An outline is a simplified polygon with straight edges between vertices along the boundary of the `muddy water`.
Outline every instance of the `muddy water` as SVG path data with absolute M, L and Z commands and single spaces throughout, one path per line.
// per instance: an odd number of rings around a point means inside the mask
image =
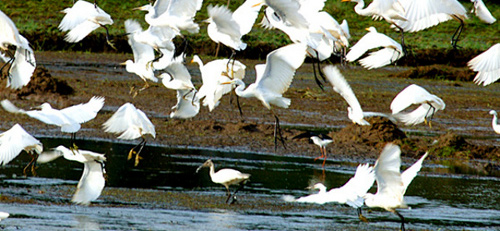
M 285 157 L 256 153 L 237 153 L 224 150 L 204 150 L 188 148 L 167 148 L 148 146 L 143 151 L 143 159 L 138 167 L 134 167 L 132 162 L 126 160 L 126 154 L 133 145 L 95 141 L 78 141 L 80 148 L 106 153 L 108 160 L 106 166 L 108 176 L 107 185 L 99 199 L 89 207 L 72 205 L 69 201 L 82 171 L 82 165 L 61 159 L 48 164 L 38 166 L 37 177 L 18 177 L 29 158 L 23 155 L 7 166 L 1 168 L 1 196 L 0 211 L 10 212 L 11 217 L 1 222 L 0 227 L 9 230 L 21 229 L 26 230 L 177 230 L 181 229 L 196 230 L 374 230 L 397 229 L 399 225 L 398 218 L 391 213 L 377 209 L 371 210 L 364 208 L 364 213 L 370 223 L 359 222 L 355 210 L 343 205 L 305 205 L 285 202 L 280 198 L 284 195 L 302 196 L 309 194 L 305 187 L 314 182 L 323 181 L 329 188 L 341 186 L 352 176 L 358 163 L 328 161 L 323 175 L 321 163 L 310 158 L 298 157 Z M 411 210 L 399 210 L 407 220 L 407 228 L 414 230 L 488 230 L 500 229 L 499 178 L 452 174 L 454 170 L 438 164 L 425 162 L 423 170 L 408 189 L 406 198 Z M 252 174 L 251 181 L 239 194 L 237 205 L 226 205 L 223 186 L 211 184 L 207 169 L 195 173 L 196 168 L 211 157 L 217 168 L 228 167 Z M 62 144 L 69 145 L 69 140 L 44 139 L 43 143 L 49 148 Z

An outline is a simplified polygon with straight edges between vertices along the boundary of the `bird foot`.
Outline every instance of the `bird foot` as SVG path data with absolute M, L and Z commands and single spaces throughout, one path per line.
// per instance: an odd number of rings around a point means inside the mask
M 70 148 L 70 149 L 75 156 L 77 154 L 74 152 L 78 152 L 79 148 L 74 142 L 73 144 Z
M 360 221 L 367 223 L 369 222 L 367 218 L 361 214 L 358 215 Z
M 133 149 L 132 148 L 129 152 L 127 159 L 128 160 L 132 159 L 132 155 L 136 155 L 138 153 Z
M 136 154 L 135 163 L 134 161 L 134 166 L 137 167 L 139 163 L 139 161 L 143 158 L 138 154 Z

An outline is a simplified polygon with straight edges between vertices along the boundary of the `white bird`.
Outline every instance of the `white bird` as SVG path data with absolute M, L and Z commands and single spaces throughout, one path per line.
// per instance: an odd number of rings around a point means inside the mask
M 477 84 L 485 86 L 490 84 L 496 81 L 500 78 L 500 43 L 497 43 L 479 55 L 470 60 L 468 63 L 469 68 L 476 72 L 478 72 L 473 81 Z
M 137 145 L 131 149 L 128 155 L 128 159 L 129 161 L 134 153 L 136 156 L 134 165 L 137 166 L 141 157 L 139 155 L 146 143 L 145 135 L 150 134 L 154 138 L 156 138 L 155 128 L 144 112 L 136 108 L 132 103 L 126 103 L 120 107 L 103 125 L 105 132 L 114 133 L 122 133 L 117 139 L 132 140 L 141 137 L 142 141 Z M 135 149 L 140 146 L 139 151 L 135 151 Z
M 437 25 L 443 22 L 453 19 L 458 21 L 461 23 L 453 35 L 451 44 L 455 48 L 462 30 L 464 26 L 464 20 L 468 19 L 467 12 L 461 3 L 456 0 L 398 0 L 405 10 L 405 16 L 406 20 L 395 20 L 398 29 L 407 32 L 417 32 Z
M 391 108 L 393 116 L 399 121 L 404 123 L 406 125 L 415 125 L 424 122 L 431 127 L 431 122 L 432 118 L 436 111 L 440 110 L 444 110 L 446 105 L 442 99 L 435 95 L 431 94 L 423 88 L 415 84 L 411 84 L 400 92 L 396 96 L 391 103 Z M 411 112 L 407 113 L 401 111 L 412 105 L 413 104 L 421 105 Z
M 277 147 L 277 135 L 279 135 L 282 143 L 284 146 L 284 141 L 281 135 L 281 131 L 278 118 L 271 108 L 271 104 L 283 108 L 288 108 L 291 102 L 291 100 L 282 96 L 288 89 L 291 84 L 296 70 L 303 64 L 306 53 L 306 45 L 297 43 L 284 46 L 269 53 L 267 56 L 265 65 L 261 64 L 255 66 L 256 74 L 256 82 L 249 85 L 245 90 L 245 83 L 239 79 L 234 79 L 231 81 L 225 83 L 233 83 L 237 85 L 235 92 L 238 96 L 246 98 L 258 98 L 265 107 L 271 111 L 275 118 L 275 129 L 274 133 L 275 139 L 275 151 Z
M 162 83 L 166 88 L 174 90 L 181 90 L 196 91 L 196 90 L 191 80 L 191 75 L 186 67 L 183 63 L 184 59 L 180 56 L 175 59 L 164 69 L 165 73 L 162 73 L 160 76 Z
M 490 110 L 489 114 L 493 115 L 492 123 L 492 127 L 494 131 L 498 134 L 500 134 L 500 126 L 497 121 L 497 112 L 494 110 Z
M 348 104 L 348 116 L 350 120 L 354 123 L 361 125 L 370 125 L 364 118 L 363 110 L 362 109 L 357 98 L 349 85 L 343 76 L 337 68 L 337 67 L 330 65 L 331 66 L 326 66 L 323 70 L 327 78 L 331 84 L 333 88 L 333 90 L 340 94 L 345 100 Z
M 232 91 L 234 87 L 233 85 L 223 84 L 222 83 L 230 81 L 233 79 L 243 79 L 245 75 L 246 66 L 237 60 L 234 60 L 233 64 L 229 66 L 229 70 L 227 70 L 227 64 L 230 59 L 222 59 L 214 60 L 204 64 L 198 55 L 194 55 L 192 61 L 198 64 L 201 74 L 203 84 L 198 91 L 197 95 L 201 100 L 203 97 L 203 106 L 208 106 L 210 112 L 218 105 L 222 96 Z
M 43 146 L 41 142 L 32 136 L 23 129 L 19 124 L 15 124 L 12 128 L 0 134 L 0 164 L 5 165 L 18 156 L 23 150 L 27 152 L 32 158 L 31 162 L 26 166 L 23 170 L 24 175 L 26 175 L 26 171 L 29 166 L 32 165 L 31 171 L 34 176 L 35 174 L 35 169 L 33 163 L 38 155 L 43 151 Z
M 211 180 L 215 183 L 224 185 L 227 191 L 226 193 L 228 196 L 225 203 L 228 203 L 232 195 L 233 201 L 232 199 L 231 204 L 235 202 L 236 200 L 235 194 L 241 189 L 242 189 L 245 183 L 249 180 L 250 174 L 245 173 L 241 173 L 240 171 L 228 168 L 224 168 L 219 170 L 215 173 L 215 168 L 213 163 L 211 159 L 208 159 L 205 163 L 196 169 L 197 174 L 201 168 L 205 167 L 209 167 L 209 173 Z M 229 190 L 229 185 L 240 185 L 232 194 Z
M 318 192 L 310 195 L 297 198 L 295 198 L 292 196 L 286 195 L 282 197 L 285 201 L 289 202 L 293 202 L 312 203 L 322 204 L 326 203 L 325 199 L 325 195 L 327 191 L 327 189 L 325 185 L 321 183 L 317 183 L 312 186 L 307 187 L 307 189 L 314 190 L 318 190 Z
M 105 181 L 104 174 L 106 173 L 104 167 L 104 161 L 106 161 L 106 157 L 102 154 L 97 153 L 85 150 L 71 150 L 61 145 L 50 151 L 44 152 L 38 157 L 37 163 L 47 163 L 61 156 L 68 160 L 80 162 L 84 164 L 84 169 L 81 177 L 78 183 L 76 191 L 72 198 L 71 202 L 78 204 L 88 205 L 99 197 L 105 185 Z
M 179 89 L 181 90 L 177 90 L 177 104 L 173 107 L 172 108 L 173 112 L 171 112 L 170 117 L 171 118 L 184 119 L 191 118 L 195 116 L 199 113 L 200 105 L 199 101 L 200 101 L 195 91 L 189 90 L 185 90 Z
M 5 219 L 8 218 L 10 214 L 5 212 L 0 212 L 0 221 Z
M 350 62 L 354 62 L 356 60 L 369 50 L 374 48 L 383 47 L 382 49 L 372 52 L 366 57 L 359 61 L 362 66 L 368 69 L 378 68 L 395 62 L 405 55 L 402 46 L 394 40 L 384 34 L 377 32 L 376 28 L 372 27 L 365 29 L 370 32 L 366 34 L 353 46 L 352 46 L 349 52 L 346 56 L 346 60 Z
M 167 26 L 173 28 L 178 35 L 183 30 L 187 31 L 190 33 L 198 33 L 199 29 L 199 25 L 194 22 L 195 13 L 200 10 L 202 6 L 203 0 L 156 0 L 153 5 L 149 4 L 134 9 L 136 9 L 145 11 L 149 12 L 145 15 L 145 19 L 148 24 L 152 26 Z
M 127 33 L 128 38 L 128 42 L 133 51 L 134 60 L 128 60 L 121 64 L 124 64 L 127 72 L 136 74 L 143 80 L 145 84 L 143 88 L 139 89 L 139 92 L 149 87 L 148 80 L 151 81 L 156 82 L 159 80 L 155 77 L 153 68 L 151 66 L 147 66 L 155 60 L 154 50 L 152 46 L 137 41 L 137 37 L 143 33 L 142 29 L 140 25 L 137 21 L 133 20 L 126 20 L 124 24 L 125 24 L 125 29 Z
M 316 158 L 314 159 L 324 158 L 324 160 L 322 166 L 324 167 L 326 161 L 327 155 L 326 146 L 331 143 L 333 142 L 333 140 L 332 138 L 325 135 L 324 134 L 322 138 L 319 136 L 311 136 L 311 138 L 310 138 L 313 142 L 315 144 L 320 147 L 321 154 L 322 155 Z
M 5 52 L 9 57 L 5 61 L 11 64 L 8 71 L 9 75 L 7 79 L 7 87 L 14 89 L 19 89 L 28 84 L 36 67 L 36 62 L 33 50 L 32 50 L 27 39 L 20 35 L 17 28 L 10 18 L 1 11 L 0 12 L 0 51 Z M 15 53 L 13 57 L 9 50 L 10 45 L 16 47 Z
M 36 107 L 41 109 L 28 111 L 16 107 L 8 100 L 2 100 L 1 104 L 6 111 L 13 113 L 25 114 L 31 117 L 41 121 L 47 124 L 59 126 L 62 132 L 68 133 L 72 133 L 72 137 L 74 140 L 75 133 L 81 128 L 81 124 L 86 122 L 95 118 L 98 112 L 100 111 L 104 104 L 104 97 L 93 96 L 87 103 L 75 105 L 60 110 L 52 108 L 48 102 Z
M 395 209 L 400 208 L 408 208 L 404 200 L 404 195 L 410 183 L 421 169 L 423 160 L 427 157 L 428 153 L 426 153 L 415 163 L 409 168 L 402 173 L 400 173 L 401 160 L 400 156 L 401 152 L 399 146 L 389 143 L 384 148 L 374 167 L 375 177 L 377 184 L 377 194 L 366 193 L 364 197 L 365 201 L 364 202 L 367 207 L 377 207 L 382 208 L 395 214 L 401 218 L 401 229 L 404 231 L 404 217 Z
M 93 31 L 99 27 L 102 27 L 106 29 L 106 38 L 109 45 L 113 47 L 113 46 L 109 40 L 109 33 L 106 25 L 110 25 L 114 23 L 110 15 L 104 11 L 96 5 L 83 0 L 79 0 L 70 8 L 65 8 L 62 12 L 66 14 L 63 18 L 61 22 L 58 27 L 63 32 L 70 31 L 66 35 L 64 39 L 68 42 L 72 43 L 76 43 L 80 41 Z
M 490 24 L 494 24 L 492 23 L 496 22 L 496 18 L 492 16 L 492 15 L 482 0 L 471 0 L 471 1 L 474 5 L 471 11 L 471 13 L 475 13 L 475 14 L 478 18 L 484 22 Z

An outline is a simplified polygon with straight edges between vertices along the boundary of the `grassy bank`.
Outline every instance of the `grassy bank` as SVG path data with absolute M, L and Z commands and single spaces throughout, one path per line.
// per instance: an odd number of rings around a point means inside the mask
M 0 9 L 10 17 L 36 50 L 72 50 L 102 52 L 115 52 L 104 41 L 104 29 L 98 29 L 80 43 L 70 44 L 63 40 L 64 34 L 56 28 L 64 15 L 61 10 L 72 5 L 72 1 L 42 0 L 21 1 L 15 0 L 3 0 Z M 451 36 L 459 24 L 455 21 L 450 21 L 417 33 L 409 33 L 405 36 L 406 42 L 419 60 L 432 56 L 428 62 L 432 63 L 436 59 L 442 58 L 445 54 L 459 57 L 464 56 L 464 60 L 488 48 L 492 45 L 500 41 L 500 27 L 498 22 L 492 25 L 483 24 L 475 15 L 469 15 L 469 19 L 466 23 L 459 45 L 463 48 L 461 52 L 449 54 Z M 386 21 L 374 21 L 370 18 L 357 15 L 353 9 L 356 3 L 346 3 L 339 0 L 329 0 L 324 9 L 340 22 L 345 19 L 349 22 L 350 30 L 352 36 L 351 43 L 352 45 L 367 32 L 363 29 L 372 26 L 376 27 L 378 31 L 384 33 L 398 41 L 400 37 L 399 33 L 392 30 Z M 125 36 L 121 35 L 124 31 L 123 22 L 127 19 L 135 19 L 141 22 L 145 28 L 144 16 L 145 12 L 135 11 L 131 9 L 146 4 L 147 0 L 135 1 L 101 0 L 97 4 L 112 16 L 114 23 L 109 29 L 118 52 L 130 52 Z M 241 55 L 252 58 L 264 58 L 269 51 L 290 42 L 287 36 L 280 31 L 272 30 L 265 30 L 256 24 L 253 31 L 243 39 L 248 43 L 249 48 Z M 206 34 L 206 24 L 201 24 L 201 34 L 186 34 L 192 52 L 213 56 L 216 44 L 210 40 Z M 210 4 L 225 4 L 226 1 L 205 0 L 201 11 L 197 15 L 196 19 L 200 21 L 207 18 L 206 7 Z M 486 1 L 487 6 L 495 17 L 500 18 L 500 5 L 491 1 Z M 244 0 L 232 0 L 230 8 L 236 9 Z M 469 10 L 472 6 L 471 1 L 460 1 Z M 430 48 L 432 52 L 421 52 Z M 257 21 L 261 21 L 262 13 Z M 227 52 L 224 47 L 221 52 Z

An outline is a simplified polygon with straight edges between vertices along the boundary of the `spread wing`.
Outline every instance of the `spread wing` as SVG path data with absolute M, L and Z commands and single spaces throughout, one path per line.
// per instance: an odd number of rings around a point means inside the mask
M 96 116 L 99 110 L 100 111 L 104 104 L 104 97 L 93 96 L 88 103 L 75 105 L 61 110 L 60 111 L 63 115 L 69 118 L 78 123 L 83 123 L 88 121 L 96 117 Z

